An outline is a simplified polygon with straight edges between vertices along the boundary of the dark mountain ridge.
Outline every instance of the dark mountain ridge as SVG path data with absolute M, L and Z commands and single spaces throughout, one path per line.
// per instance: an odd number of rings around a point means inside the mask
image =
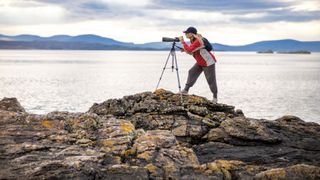
M 112 49 L 125 50 L 165 50 L 170 49 L 171 43 L 157 42 L 151 42 L 140 44 L 135 44 L 131 42 L 123 42 L 108 38 L 92 34 L 85 34 L 76 36 L 62 35 L 56 35 L 48 37 L 43 37 L 35 35 L 28 35 L 24 34 L 15 36 L 0 35 L 0 49 L 65 49 L 94 50 L 108 50 Z M 212 43 L 214 50 L 219 51 L 266 51 L 270 50 L 278 52 L 303 51 L 320 52 L 320 41 L 299 41 L 292 39 L 284 39 L 282 40 L 273 40 L 256 42 L 251 44 L 234 46 L 230 45 L 226 45 L 217 43 Z

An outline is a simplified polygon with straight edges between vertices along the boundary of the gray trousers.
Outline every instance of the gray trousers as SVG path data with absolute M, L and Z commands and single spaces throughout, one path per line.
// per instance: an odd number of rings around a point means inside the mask
M 202 72 L 204 72 L 206 78 L 214 98 L 217 98 L 218 89 L 217 88 L 216 77 L 215 68 L 215 64 L 213 64 L 207 67 L 203 67 L 198 65 L 199 64 L 195 64 L 189 71 L 186 85 L 184 89 L 189 92 L 189 88 L 193 86 Z

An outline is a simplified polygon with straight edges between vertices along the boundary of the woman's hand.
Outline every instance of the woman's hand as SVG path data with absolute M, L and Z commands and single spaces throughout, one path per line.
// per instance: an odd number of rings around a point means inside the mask
M 179 36 L 179 38 L 180 42 L 184 42 L 184 40 L 183 36 Z

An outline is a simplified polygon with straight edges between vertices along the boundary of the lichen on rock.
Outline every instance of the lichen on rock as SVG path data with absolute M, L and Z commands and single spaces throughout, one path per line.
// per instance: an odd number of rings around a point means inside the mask
M 5 98 L 0 101 L 0 179 L 319 179 L 320 169 L 320 127 L 318 123 L 305 122 L 296 116 L 284 116 L 275 120 L 264 120 L 247 118 L 241 110 L 235 110 L 234 106 L 222 104 L 215 104 L 203 97 L 192 95 L 181 95 L 161 89 L 154 92 L 147 92 L 126 96 L 120 99 L 111 99 L 101 103 L 96 103 L 86 112 L 75 113 L 54 111 L 44 115 L 28 114 L 15 98 Z

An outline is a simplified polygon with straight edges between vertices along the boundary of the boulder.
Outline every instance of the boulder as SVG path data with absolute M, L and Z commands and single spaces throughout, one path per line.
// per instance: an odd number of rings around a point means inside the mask
M 247 142 L 260 142 L 273 143 L 277 143 L 281 142 L 281 139 L 276 132 L 269 128 L 267 128 L 263 121 L 254 119 L 248 119 L 244 117 L 237 117 L 235 118 L 230 118 L 224 121 L 220 124 L 221 129 L 225 131 L 227 135 L 231 136 L 233 138 L 237 138 Z
M 307 180 L 320 179 L 320 167 L 316 166 L 312 166 L 303 164 L 297 164 L 299 165 L 295 165 L 284 168 L 280 168 L 272 169 L 258 173 L 259 174 L 255 175 L 255 179 L 262 179 L 283 180 L 302 179 Z
M 25 112 L 25 110 L 21 105 L 16 98 L 5 98 L 7 97 L 3 98 L 0 102 L 0 110 L 10 111 L 15 112 Z
M 184 147 L 179 145 L 174 135 L 170 131 L 166 130 L 150 130 L 143 135 L 136 139 L 134 145 L 133 143 L 133 148 L 136 153 L 136 157 L 130 160 L 130 163 L 139 166 L 143 166 L 147 169 L 150 174 L 152 178 L 161 177 L 165 176 L 170 177 L 179 170 L 180 167 L 187 166 L 198 166 L 199 164 L 198 160 L 195 154 L 192 149 Z

